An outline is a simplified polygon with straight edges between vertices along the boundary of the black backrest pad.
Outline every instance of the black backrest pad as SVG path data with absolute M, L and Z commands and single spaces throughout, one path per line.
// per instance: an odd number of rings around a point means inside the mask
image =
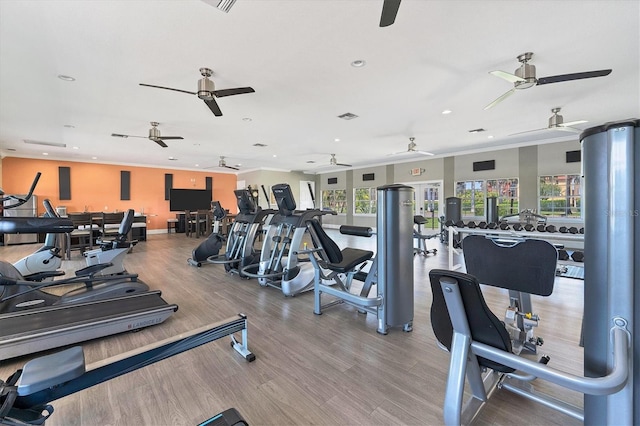
M 462 242 L 466 269 L 468 273 L 475 276 L 480 283 L 526 293 L 544 296 L 548 296 L 552 293 L 554 284 L 557 259 L 557 251 L 553 245 L 546 241 L 533 239 L 522 240 L 514 242 L 506 242 L 499 240 L 495 240 L 479 235 L 469 235 Z
M 133 222 L 135 214 L 135 211 L 132 209 L 128 209 L 126 213 L 124 215 L 119 228 L 119 233 L 120 235 L 124 235 L 128 234 L 132 227 Z
M 477 279 L 471 275 L 453 271 L 434 269 L 429 272 L 433 298 L 430 314 L 433 331 L 438 341 L 450 350 L 452 339 L 453 329 L 449 314 L 440 283 L 441 277 L 450 277 L 457 281 L 460 291 L 471 334 L 473 340 L 511 353 L 511 341 L 509 335 L 501 321 L 491 311 L 486 304 Z M 514 369 L 484 358 L 478 357 L 480 365 L 502 372 L 512 372 Z
M 339 264 L 343 259 L 341 251 L 337 245 L 326 233 L 319 222 L 314 219 L 306 221 L 308 227 L 313 231 L 310 234 L 314 240 L 316 247 L 323 249 L 330 264 Z

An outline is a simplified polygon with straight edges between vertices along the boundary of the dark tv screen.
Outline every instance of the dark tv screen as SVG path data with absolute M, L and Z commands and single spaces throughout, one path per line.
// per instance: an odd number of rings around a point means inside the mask
M 212 194 L 211 190 L 185 189 L 172 189 L 170 191 L 170 211 L 183 211 L 187 210 L 192 211 L 203 209 L 207 210 L 211 209 Z

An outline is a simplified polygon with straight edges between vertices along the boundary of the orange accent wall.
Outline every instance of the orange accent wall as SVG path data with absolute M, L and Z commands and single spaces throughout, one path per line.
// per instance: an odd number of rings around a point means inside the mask
M 213 182 L 213 200 L 218 200 L 224 208 L 237 213 L 237 205 L 234 193 L 237 179 L 235 175 L 228 174 L 127 166 L 6 157 L 2 160 L 2 188 L 6 194 L 26 194 L 37 172 L 43 173 L 34 192 L 39 198 L 38 215 L 45 211 L 40 201 L 47 197 L 54 207 L 67 206 L 67 212 L 98 211 L 122 211 L 130 208 L 147 216 L 147 230 L 166 229 L 167 219 L 176 217 L 174 212 L 169 212 L 169 201 L 164 199 L 164 185 L 166 172 L 173 174 L 173 188 L 206 189 L 205 177 L 210 176 Z M 59 200 L 58 167 L 65 166 L 70 168 L 71 182 L 71 200 Z M 130 200 L 120 200 L 120 174 L 122 170 L 131 172 Z

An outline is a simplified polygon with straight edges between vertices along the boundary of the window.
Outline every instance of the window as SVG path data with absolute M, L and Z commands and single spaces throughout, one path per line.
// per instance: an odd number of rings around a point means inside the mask
M 354 191 L 354 214 L 376 214 L 377 210 L 377 192 L 376 188 L 355 188 Z
M 504 179 L 493 179 L 483 180 L 461 181 L 456 183 L 456 196 L 460 198 L 462 206 L 461 216 L 466 218 L 473 217 L 486 217 L 486 197 L 497 197 L 497 204 L 499 217 L 500 216 L 519 212 L 519 201 L 518 178 L 506 178 Z
M 517 177 L 512 179 L 504 179 L 486 180 L 486 197 L 497 197 L 497 202 L 498 212 L 500 216 L 519 213 L 518 196 L 518 181 Z
M 555 175 L 553 176 L 540 176 L 539 181 L 539 196 L 538 209 L 540 214 L 551 217 L 560 217 L 581 218 L 581 179 L 580 175 Z
M 339 190 L 322 190 L 322 208 L 332 210 L 340 214 L 340 213 L 345 214 L 346 212 L 346 189 Z
M 461 217 L 473 217 L 478 216 L 480 217 L 485 215 L 485 182 L 482 180 L 476 180 L 472 181 L 464 181 L 456 183 L 456 196 L 461 199 L 462 208 Z

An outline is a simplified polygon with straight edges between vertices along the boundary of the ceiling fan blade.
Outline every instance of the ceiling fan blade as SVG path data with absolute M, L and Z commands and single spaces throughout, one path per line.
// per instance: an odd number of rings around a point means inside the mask
M 429 152 L 420 150 L 416 150 L 415 152 L 420 154 L 429 156 L 433 156 L 436 154 Z
M 380 23 L 379 27 L 386 27 L 392 25 L 395 21 L 399 8 L 401 0 L 384 0 Z
M 554 83 L 574 80 L 607 76 L 613 71 L 610 69 L 577 73 L 560 75 L 545 77 L 537 79 L 537 85 Z
M 492 71 L 488 73 L 492 75 L 503 79 L 513 83 L 522 81 L 526 81 L 524 79 L 513 74 L 498 70 L 494 71 Z
M 579 121 L 574 121 L 562 123 L 561 126 L 566 127 L 574 126 L 574 125 L 587 123 L 589 121 L 585 120 L 577 120 Z
M 147 139 L 148 137 L 149 136 L 144 136 L 130 135 L 113 133 L 111 135 L 112 137 L 127 138 L 142 138 Z
M 226 165 L 222 167 L 228 168 L 234 170 L 239 170 L 241 169 L 231 166 Z
M 189 94 L 196 95 L 197 93 L 184 90 L 171 88 L 160 86 L 153 85 L 141 83 L 139 85 L 147 87 L 157 88 L 175 91 Z
M 161 136 L 156 139 L 165 140 L 180 140 L 184 139 L 183 137 L 179 136 Z
M 159 145 L 164 148 L 166 148 L 169 146 L 165 144 L 162 140 L 158 139 L 152 139 L 153 141 Z
M 337 166 L 352 167 L 352 165 L 343 163 L 336 163 L 336 167 Z
M 256 91 L 253 88 L 249 87 L 243 87 L 239 88 L 234 88 L 228 89 L 218 90 L 211 92 L 217 97 L 222 97 L 241 94 L 252 93 Z
M 222 116 L 223 114 L 215 100 L 216 99 L 211 99 L 209 100 L 204 100 L 205 103 L 213 113 L 216 116 Z
M 550 130 L 556 130 L 568 132 L 577 133 L 579 133 L 583 131 L 563 124 L 555 127 L 550 128 Z
M 530 133 L 544 131 L 552 129 L 553 128 L 543 128 L 531 130 L 519 132 L 507 135 L 509 136 L 513 136 Z
M 486 106 L 485 105 L 484 110 L 487 110 L 493 107 L 504 100 L 505 99 L 510 96 L 515 92 L 515 88 L 512 88 L 512 89 L 506 92 L 502 95 Z

